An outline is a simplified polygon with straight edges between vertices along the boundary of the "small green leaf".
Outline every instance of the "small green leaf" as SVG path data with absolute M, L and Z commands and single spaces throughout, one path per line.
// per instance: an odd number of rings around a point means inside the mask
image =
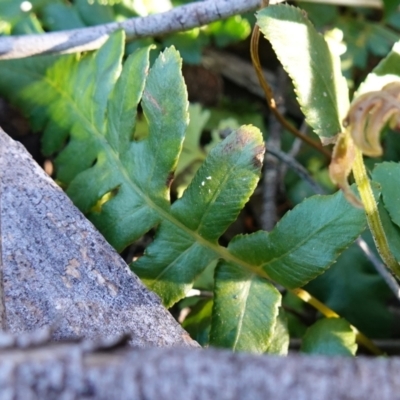
M 281 296 L 278 290 L 269 282 L 233 264 L 223 261 L 217 266 L 216 272 L 215 293 L 210 338 L 210 345 L 218 347 L 224 347 L 239 351 L 247 351 L 257 353 L 264 353 L 271 344 L 278 314 L 278 309 L 281 302 Z
M 400 194 L 399 190 L 400 180 L 400 166 L 398 163 L 390 162 L 383 162 L 376 166 L 373 172 L 373 179 L 381 184 L 381 191 L 385 207 L 389 213 L 392 220 L 397 226 L 400 226 Z
M 257 19 L 260 29 L 272 46 L 284 68 L 291 78 L 293 82 L 300 106 L 309 124 L 322 140 L 331 138 L 342 131 L 342 122 L 347 112 L 349 104 L 347 84 L 341 73 L 339 57 L 333 55 L 323 37 L 314 28 L 301 10 L 287 5 L 271 5 L 257 13 Z
M 215 43 L 219 47 L 223 47 L 228 45 L 236 41 L 244 40 L 250 35 L 251 31 L 251 26 L 248 20 L 238 15 L 226 19 L 214 22 L 210 24 L 206 27 L 206 32 L 214 36 Z
M 305 200 L 290 211 L 282 218 L 272 232 L 259 232 L 249 235 L 238 236 L 231 241 L 228 248 L 232 254 L 252 265 L 255 271 L 260 270 L 264 271 L 276 282 L 288 288 L 294 288 L 303 286 L 326 270 L 336 259 L 339 255 L 366 227 L 365 212 L 350 205 L 340 191 L 334 195 L 328 196 L 314 196 Z M 249 247 L 255 250 L 249 252 Z
M 309 354 L 333 356 L 333 355 L 354 356 L 357 350 L 356 336 L 349 324 L 346 320 L 337 318 L 331 318 L 329 319 L 323 319 L 318 321 L 307 330 L 302 342 L 301 351 Z
M 393 47 L 392 51 L 368 74 L 366 78 L 357 91 L 357 96 L 367 92 L 381 90 L 383 86 L 389 83 L 394 82 L 400 82 L 400 41 L 398 41 Z

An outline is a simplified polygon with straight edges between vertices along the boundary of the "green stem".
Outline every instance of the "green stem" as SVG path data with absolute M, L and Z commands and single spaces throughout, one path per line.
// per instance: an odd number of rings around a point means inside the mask
M 353 165 L 353 173 L 362 202 L 364 206 L 369 227 L 377 249 L 382 259 L 388 268 L 400 279 L 400 268 L 399 264 L 396 260 L 391 251 L 382 224 L 379 214 L 377 202 L 375 200 L 373 193 L 363 160 L 362 151 L 356 148 L 356 153 Z

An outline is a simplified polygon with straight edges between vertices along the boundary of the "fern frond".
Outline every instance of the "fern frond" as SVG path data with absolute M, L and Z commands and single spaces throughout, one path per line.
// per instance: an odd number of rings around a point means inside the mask
M 117 250 L 121 250 L 153 228 L 157 227 L 155 239 L 142 257 L 132 264 L 133 269 L 147 285 L 161 296 L 165 305 L 170 306 L 183 297 L 192 286 L 195 279 L 212 261 L 217 262 L 211 343 L 232 348 L 263 352 L 268 349 L 274 335 L 281 297 L 271 281 L 287 287 L 301 286 L 325 271 L 366 226 L 363 212 L 352 208 L 339 193 L 333 196 L 320 196 L 306 200 L 286 215 L 272 233 L 260 232 L 235 238 L 228 248 L 219 245 L 218 239 L 235 220 L 257 185 L 260 175 L 264 151 L 262 134 L 253 126 L 242 126 L 211 150 L 180 199 L 171 204 L 169 192 L 188 124 L 188 103 L 179 54 L 174 48 L 164 50 L 150 69 L 149 48 L 138 49 L 121 67 L 124 37 L 121 31 L 111 37 L 100 50 L 91 54 L 4 61 L 0 63 L 0 92 L 20 106 L 30 118 L 35 129 L 44 129 L 43 147 L 46 154 L 56 154 L 57 179 L 63 183 L 69 196 Z M 139 140 L 135 139 L 136 112 L 140 103 L 149 126 L 149 135 Z M 260 301 L 259 306 L 254 306 L 257 297 Z

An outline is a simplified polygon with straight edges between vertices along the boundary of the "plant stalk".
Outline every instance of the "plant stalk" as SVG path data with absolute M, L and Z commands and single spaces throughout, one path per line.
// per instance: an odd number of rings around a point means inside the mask
M 374 197 L 363 159 L 361 150 L 356 147 L 355 150 L 355 158 L 352 169 L 354 178 L 363 204 L 365 209 L 368 225 L 374 240 L 377 249 L 384 263 L 392 272 L 397 278 L 400 278 L 400 268 L 399 264 L 393 255 L 390 249 L 385 232 L 383 228 L 378 209 L 378 205 Z

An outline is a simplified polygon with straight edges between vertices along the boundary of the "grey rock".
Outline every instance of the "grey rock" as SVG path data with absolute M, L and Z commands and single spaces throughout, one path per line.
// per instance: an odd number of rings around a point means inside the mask
M 171 316 L 161 303 L 159 298 L 145 287 L 91 223 L 87 220 L 62 191 L 33 160 L 23 146 L 13 141 L 0 128 L 0 252 L 1 256 L 0 281 L 0 327 L 12 333 L 31 331 L 44 327 L 51 327 L 54 340 L 82 338 L 90 339 L 115 337 L 128 333 L 132 336 L 131 344 L 137 346 L 198 346 Z
M 190 350 L 182 348 L 120 349 L 108 352 L 104 350 L 85 350 L 85 343 L 79 344 L 50 344 L 22 350 L 14 349 L 0 352 L 0 391 L 2 399 L 24 400 L 37 399 L 92 399 L 194 400 L 263 400 L 267 399 L 282 400 L 292 399 L 301 400 L 349 399 L 391 400 L 400 398 L 400 378 L 396 372 L 400 367 L 400 358 L 351 358 L 290 355 L 285 357 L 238 354 L 214 349 L 204 350 Z

